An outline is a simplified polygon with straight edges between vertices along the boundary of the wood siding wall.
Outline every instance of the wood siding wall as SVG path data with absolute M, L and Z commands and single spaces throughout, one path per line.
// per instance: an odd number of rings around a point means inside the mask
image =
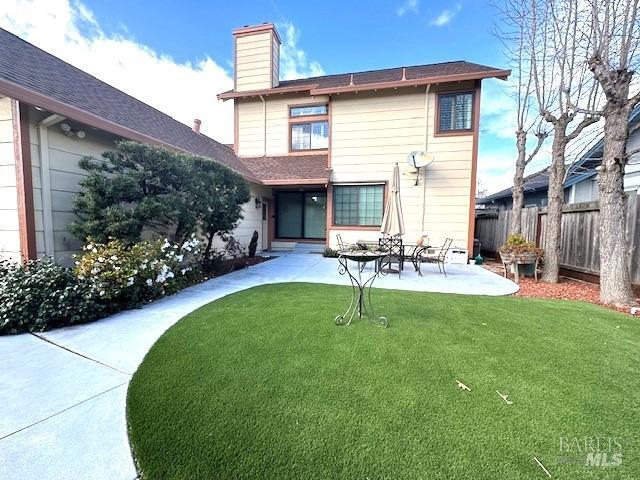
M 267 156 L 287 155 L 289 151 L 289 105 L 299 105 L 325 103 L 329 101 L 328 96 L 308 97 L 283 96 L 285 97 L 267 97 L 264 107 L 266 111 L 266 126 L 265 122 L 265 111 L 263 111 L 263 102 L 258 98 L 250 100 L 244 100 L 238 101 L 237 137 L 238 141 L 237 152 L 239 156 Z
M 16 181 L 16 173 L 11 104 L 11 100 L 6 97 L 0 97 L 0 256 L 16 261 L 20 261 L 20 241 Z
M 589 202 L 580 204 L 566 205 L 563 210 L 562 222 L 560 263 L 562 268 L 592 275 L 599 275 L 600 256 L 599 251 L 599 202 Z M 486 213 L 478 212 L 476 220 L 476 236 L 482 244 L 483 251 L 494 254 L 506 240 L 510 223 L 511 210 L 502 210 L 498 212 Z M 629 253 L 630 269 L 633 283 L 640 286 L 640 196 L 633 192 L 628 195 L 626 210 L 626 233 L 630 248 Z M 530 241 L 536 241 L 544 249 L 546 242 L 545 232 L 546 218 L 546 211 L 534 207 L 523 209 L 522 225 L 523 235 Z
M 405 241 L 413 242 L 425 231 L 433 244 L 441 244 L 447 236 L 454 239 L 454 246 L 467 248 L 473 149 L 473 134 L 434 137 L 436 92 L 433 88 L 427 98 L 426 89 L 409 89 L 369 94 L 343 95 L 332 98 L 331 151 L 332 183 L 368 182 L 389 182 L 393 165 L 398 162 L 401 172 L 401 197 L 406 229 Z M 415 170 L 407 164 L 407 154 L 414 150 L 425 151 L 425 138 L 428 142 L 427 150 L 435 155 L 433 163 L 421 171 L 419 184 L 415 186 Z M 352 242 L 360 238 L 378 238 L 379 231 L 342 230 L 336 226 L 329 233 L 330 245 L 336 246 L 336 234 L 341 234 L 346 242 Z M 460 84 L 457 89 L 472 88 L 471 84 Z
M 256 34 L 239 36 L 235 38 L 235 61 L 236 91 L 246 91 L 264 89 L 272 87 L 272 67 L 274 60 L 271 54 L 274 40 L 271 32 L 261 32 Z

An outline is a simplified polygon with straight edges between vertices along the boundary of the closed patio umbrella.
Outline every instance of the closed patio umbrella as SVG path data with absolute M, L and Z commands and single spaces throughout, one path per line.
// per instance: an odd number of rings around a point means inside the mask
M 400 173 L 398 163 L 394 167 L 389 188 L 389 194 L 386 203 L 382 222 L 380 232 L 389 236 L 398 236 L 403 235 L 405 231 L 400 194 Z

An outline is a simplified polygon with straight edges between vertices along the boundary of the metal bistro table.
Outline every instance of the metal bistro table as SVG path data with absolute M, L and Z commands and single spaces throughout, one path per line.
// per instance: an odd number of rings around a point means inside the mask
M 335 323 L 338 325 L 349 325 L 356 314 L 360 319 L 364 316 L 368 318 L 370 322 L 378 324 L 386 328 L 388 324 L 387 318 L 383 316 L 377 317 L 375 313 L 371 299 L 371 288 L 374 281 L 380 273 L 375 267 L 373 272 L 369 278 L 363 279 L 363 272 L 368 262 L 376 262 L 387 255 L 387 252 L 379 251 L 350 251 L 344 250 L 338 252 L 339 255 L 338 260 L 340 265 L 338 271 L 342 275 L 348 275 L 352 286 L 352 297 L 348 308 L 344 314 L 335 317 Z M 353 269 L 349 269 L 349 261 L 355 262 L 357 266 L 354 274 Z

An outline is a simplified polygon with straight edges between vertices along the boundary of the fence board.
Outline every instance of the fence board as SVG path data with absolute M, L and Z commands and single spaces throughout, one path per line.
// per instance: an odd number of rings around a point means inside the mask
M 600 239 L 599 234 L 599 220 L 600 214 L 598 201 L 568 205 L 563 208 L 561 238 L 561 249 L 560 262 L 562 267 L 586 273 L 599 274 L 600 259 L 599 254 Z M 509 210 L 490 213 L 478 213 L 476 220 L 476 237 L 482 242 L 482 249 L 486 252 L 495 253 L 506 239 L 511 215 Z M 630 270 L 633 283 L 640 284 L 640 196 L 634 192 L 628 195 L 626 209 L 626 233 L 629 244 L 629 254 Z M 536 241 L 542 248 L 546 248 L 546 211 L 531 207 L 523 210 L 522 221 L 522 233 L 529 241 Z M 536 232 L 539 226 L 540 232 Z

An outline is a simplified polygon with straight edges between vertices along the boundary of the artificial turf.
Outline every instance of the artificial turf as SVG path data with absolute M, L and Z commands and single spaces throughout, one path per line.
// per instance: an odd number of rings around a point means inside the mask
M 188 315 L 165 333 L 151 349 L 129 385 L 127 413 L 132 447 L 142 478 L 150 480 L 189 479 L 544 479 L 548 476 L 532 458 L 537 457 L 556 479 L 640 479 L 640 323 L 636 319 L 584 303 L 373 290 L 373 300 L 391 324 L 387 330 L 357 319 L 349 326 L 335 326 L 333 319 L 348 303 L 350 288 L 313 284 L 280 284 L 254 288 L 220 299 Z M 616 437 L 611 446 L 600 439 L 600 449 L 610 463 L 615 453 L 622 453 L 620 466 L 586 466 L 587 453 L 597 448 L 595 437 Z M 456 386 L 456 379 L 472 388 L 469 393 Z M 506 404 L 495 391 L 507 394 L 513 405 Z

